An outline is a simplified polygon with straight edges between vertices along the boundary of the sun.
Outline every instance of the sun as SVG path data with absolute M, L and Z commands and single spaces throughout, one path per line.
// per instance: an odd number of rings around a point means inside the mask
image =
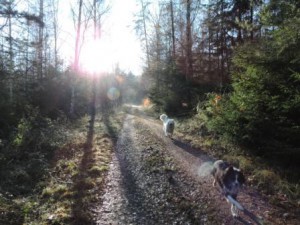
M 109 48 L 109 44 L 102 40 L 93 40 L 84 44 L 84 45 L 81 52 L 80 59 L 80 66 L 82 71 L 85 71 L 89 73 L 98 74 L 105 72 L 108 72 L 112 70 L 113 62 L 113 56 L 112 52 Z

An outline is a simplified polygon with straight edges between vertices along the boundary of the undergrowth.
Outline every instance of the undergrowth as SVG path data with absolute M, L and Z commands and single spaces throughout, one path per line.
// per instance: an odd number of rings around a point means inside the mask
M 293 166 L 289 167 L 282 166 L 282 158 L 265 158 L 265 155 L 260 155 L 251 149 L 244 146 L 240 146 L 231 142 L 227 138 L 222 138 L 216 134 L 208 131 L 205 125 L 206 121 L 202 114 L 197 114 L 193 117 L 183 119 L 179 119 L 176 125 L 176 136 L 184 141 L 189 143 L 196 148 L 200 148 L 208 154 L 213 156 L 216 159 L 223 159 L 242 169 L 247 176 L 247 185 L 256 187 L 260 192 L 269 196 L 270 200 L 273 204 L 284 204 L 296 207 L 299 203 L 300 195 L 300 191 L 299 174 L 294 172 L 300 169 Z
M 15 148 L 5 145 L 0 160 L 6 164 L 1 163 L 0 212 L 0 224 L 28 225 L 57 224 L 91 224 L 94 217 L 92 209 L 95 204 L 100 204 L 102 186 L 104 182 L 115 140 L 122 124 L 123 114 L 112 114 L 97 115 L 94 119 L 87 115 L 72 123 L 65 121 L 48 121 L 44 127 L 37 124 L 39 135 L 35 134 L 31 121 L 24 120 L 20 122 L 19 128 L 11 143 Z M 4 155 L 11 158 L 3 158 Z

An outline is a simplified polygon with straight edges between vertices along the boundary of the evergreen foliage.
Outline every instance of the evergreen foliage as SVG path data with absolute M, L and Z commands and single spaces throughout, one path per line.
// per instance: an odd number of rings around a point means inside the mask
M 233 91 L 226 99 L 225 95 L 219 105 L 220 109 L 216 114 L 212 115 L 208 125 L 212 131 L 224 134 L 240 142 L 267 146 L 275 146 L 279 143 L 294 147 L 299 147 L 298 140 L 300 136 L 300 122 L 299 118 L 300 108 L 300 78 L 299 74 L 300 70 L 300 37 L 299 29 L 300 25 L 299 14 L 299 10 L 293 5 L 293 10 L 289 10 L 294 13 L 283 21 L 265 38 L 256 43 L 251 42 L 243 45 L 236 49 L 233 61 L 235 68 L 233 75 Z M 280 9 L 284 11 L 287 9 L 284 3 Z M 272 18 L 265 16 L 266 22 Z
M 184 77 L 176 68 L 174 65 L 170 64 L 167 68 L 155 71 L 155 75 L 159 81 L 150 89 L 149 96 L 150 100 L 154 103 L 158 111 L 165 112 L 170 115 L 174 115 L 182 110 L 182 103 L 189 103 L 190 101 L 189 94 L 190 96 L 190 90 L 188 84 L 185 82 Z

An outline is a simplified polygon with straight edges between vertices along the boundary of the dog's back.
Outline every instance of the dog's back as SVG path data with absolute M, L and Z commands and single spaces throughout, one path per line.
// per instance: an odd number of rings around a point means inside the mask
M 160 116 L 160 120 L 163 121 L 163 129 L 166 137 L 167 136 L 172 137 L 175 127 L 175 121 L 173 119 L 167 118 L 169 117 L 165 114 L 163 114 Z
M 175 123 L 173 119 L 168 119 L 167 123 L 166 128 L 167 133 L 173 134 L 175 126 Z
M 229 165 L 228 163 L 223 161 L 224 160 L 218 160 L 214 162 L 213 166 L 212 175 L 215 176 L 215 174 L 218 172 L 216 171 L 223 172 L 226 170 L 227 167 L 228 169 Z

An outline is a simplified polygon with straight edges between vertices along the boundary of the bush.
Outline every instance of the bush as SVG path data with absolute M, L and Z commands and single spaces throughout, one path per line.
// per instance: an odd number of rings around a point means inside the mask
M 66 134 L 64 133 L 64 129 L 61 123 L 65 123 L 64 119 L 57 120 L 53 120 L 43 117 L 37 108 L 26 106 L 24 114 L 19 121 L 13 133 L 12 133 L 4 146 L 2 146 L 2 151 L 0 157 L 0 175 L 1 179 L 0 183 L 2 190 L 10 192 L 16 195 L 30 193 L 34 187 L 46 173 L 53 154 L 56 147 L 65 140 Z
M 300 133 L 300 122 L 299 118 L 300 108 L 300 77 L 299 72 L 300 64 L 292 63 L 293 59 L 287 60 L 285 53 L 283 58 L 278 57 L 278 53 L 276 48 L 267 50 L 267 43 L 261 42 L 257 47 L 255 51 L 250 51 L 249 48 L 253 49 L 253 44 L 250 46 L 246 45 L 237 50 L 234 60 L 235 66 L 235 72 L 233 75 L 233 92 L 228 95 L 222 96 L 222 100 L 216 105 L 211 104 L 212 98 L 210 95 L 206 106 L 206 110 L 210 116 L 209 127 L 212 131 L 223 134 L 241 143 L 261 145 L 278 145 L 278 142 L 284 143 L 291 146 L 297 146 Z M 272 56 L 276 53 L 277 57 Z
M 275 189 L 278 188 L 278 187 L 280 183 L 280 178 L 277 174 L 270 170 L 264 169 L 260 170 L 258 170 L 254 171 L 254 178 L 257 187 L 262 189 L 270 193 L 274 194 L 274 192 L 279 191 Z
M 184 75 L 173 65 L 169 64 L 167 67 L 160 71 L 155 72 L 159 74 L 156 79 L 155 84 L 151 89 L 149 93 L 149 98 L 155 106 L 157 112 L 164 112 L 170 115 L 182 115 L 187 114 L 191 112 L 194 113 L 198 103 L 204 100 L 206 93 L 210 92 L 216 89 L 216 87 L 212 85 L 208 84 L 198 84 L 192 81 L 186 80 Z

